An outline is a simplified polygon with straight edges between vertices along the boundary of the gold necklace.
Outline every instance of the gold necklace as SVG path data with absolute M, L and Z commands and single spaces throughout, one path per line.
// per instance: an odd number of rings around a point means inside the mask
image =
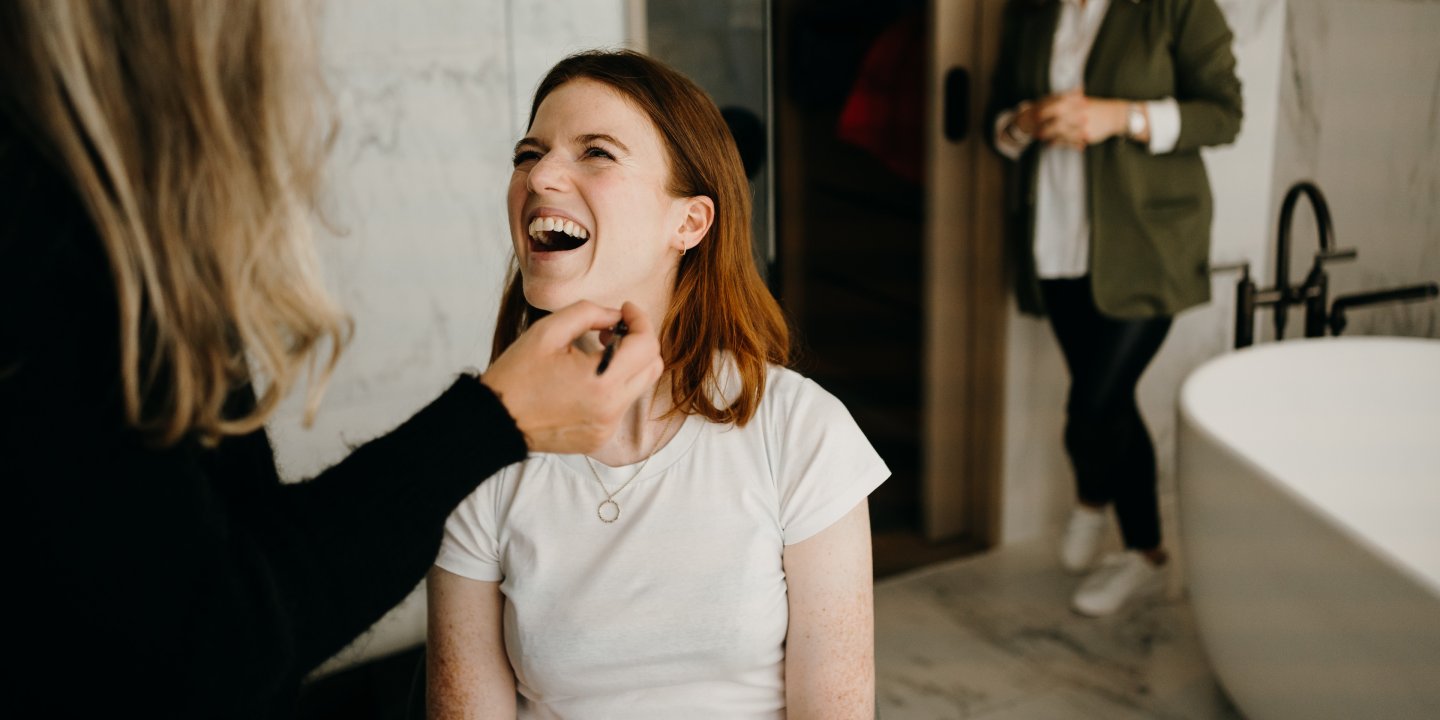
M 604 523 L 613 523 L 620 518 L 620 507 L 614 498 L 636 479 L 643 471 L 650 460 L 655 454 L 674 420 L 666 423 L 651 450 L 635 473 L 618 488 L 612 492 L 606 487 L 589 455 L 584 456 L 593 476 L 606 495 L 606 499 L 601 502 L 596 509 L 597 517 Z

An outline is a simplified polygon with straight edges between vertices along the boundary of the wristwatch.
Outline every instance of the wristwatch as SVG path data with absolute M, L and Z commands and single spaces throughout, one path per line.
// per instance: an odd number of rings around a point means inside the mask
M 1127 113 L 1127 136 L 1132 140 L 1138 141 L 1147 128 L 1147 119 L 1143 108 L 1140 103 L 1129 103 Z

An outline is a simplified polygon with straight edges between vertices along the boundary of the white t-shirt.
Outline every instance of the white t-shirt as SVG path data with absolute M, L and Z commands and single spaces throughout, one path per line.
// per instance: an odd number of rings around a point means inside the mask
M 758 411 L 743 429 L 689 415 L 674 438 L 653 456 L 641 475 L 614 498 L 622 512 L 616 523 L 601 523 L 596 511 L 605 496 L 582 455 L 535 454 L 485 481 L 449 518 L 437 566 L 475 580 L 498 581 L 505 597 L 504 632 L 507 652 L 518 682 L 520 718 L 784 718 L 784 642 L 789 621 L 782 547 L 808 539 L 841 518 L 889 476 L 889 471 L 841 403 L 815 383 L 791 371 L 772 366 Z M 641 465 L 613 468 L 594 463 L 611 492 L 621 486 Z

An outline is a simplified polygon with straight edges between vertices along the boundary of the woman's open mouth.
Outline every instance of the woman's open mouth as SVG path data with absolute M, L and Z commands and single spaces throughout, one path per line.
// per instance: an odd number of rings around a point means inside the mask
M 558 217 L 536 217 L 530 223 L 528 233 L 531 239 L 529 248 L 533 252 L 555 252 L 572 250 L 580 247 L 588 241 L 589 231 L 570 220 Z

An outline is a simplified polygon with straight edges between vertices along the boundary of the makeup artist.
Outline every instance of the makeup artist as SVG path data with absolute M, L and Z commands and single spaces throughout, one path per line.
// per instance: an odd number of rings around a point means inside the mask
M 1233 142 L 1241 125 L 1242 105 L 1230 30 L 1214 0 L 1012 0 L 1007 7 L 990 111 L 995 148 L 1017 164 L 1009 223 L 1020 276 L 1016 285 L 1023 311 L 1048 315 L 1071 375 L 1064 442 L 1075 473 L 1078 501 L 1061 544 L 1061 563 L 1069 572 L 1089 572 L 1071 601 L 1075 610 L 1086 615 L 1109 615 L 1154 579 L 1167 557 L 1161 541 L 1154 448 L 1135 401 L 1136 383 L 1161 346 L 1176 313 L 1209 300 L 1209 257 L 1212 199 L 1200 148 Z M 1095 563 L 1110 506 L 1114 506 L 1126 551 Z
M 463 375 L 418 414 L 307 483 L 281 485 L 263 425 L 281 399 L 306 385 L 310 416 L 348 335 L 348 321 L 324 293 L 307 227 L 325 142 L 312 112 L 319 87 L 307 4 L 281 0 L 145 1 L 14 0 L 0 4 L 0 463 L 10 606 L 6 705 L 47 716 L 254 717 L 288 714 L 301 679 L 413 590 L 435 558 L 446 516 L 485 478 L 532 452 L 590 453 L 609 439 L 626 408 L 658 379 L 661 366 L 653 325 L 635 305 L 617 311 L 579 302 L 540 320 L 480 376 Z M 575 349 L 572 339 L 623 320 L 630 330 L 603 375 L 595 373 L 600 356 Z

